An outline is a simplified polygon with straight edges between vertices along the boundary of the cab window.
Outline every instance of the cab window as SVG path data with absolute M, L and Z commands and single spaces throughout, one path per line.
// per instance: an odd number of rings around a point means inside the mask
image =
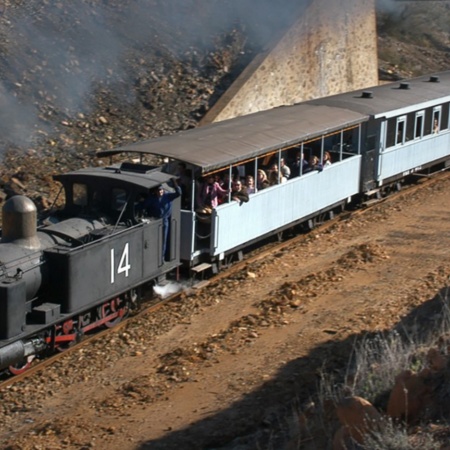
M 127 194 L 125 190 L 123 189 L 118 188 L 114 188 L 112 191 L 111 200 L 111 208 L 115 211 L 122 211 L 123 208 L 127 201 Z

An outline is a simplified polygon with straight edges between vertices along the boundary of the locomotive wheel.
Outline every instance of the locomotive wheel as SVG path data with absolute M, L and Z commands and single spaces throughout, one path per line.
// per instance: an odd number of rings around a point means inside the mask
M 19 375 L 23 373 L 30 368 L 32 362 L 34 358 L 34 356 L 29 356 L 27 359 L 13 365 L 9 366 L 8 371 L 13 375 Z
M 128 302 L 125 301 L 118 297 L 112 300 L 105 304 L 101 308 L 101 319 L 105 318 L 114 313 L 118 313 L 117 317 L 111 320 L 105 321 L 104 324 L 107 328 L 112 328 L 128 316 L 129 311 Z
M 55 335 L 57 341 L 59 337 L 67 336 L 78 333 L 74 325 L 74 320 L 69 320 L 65 322 L 57 329 Z M 62 352 L 68 349 L 74 345 L 79 341 L 78 334 L 75 339 L 64 342 L 57 342 L 55 347 L 58 351 Z

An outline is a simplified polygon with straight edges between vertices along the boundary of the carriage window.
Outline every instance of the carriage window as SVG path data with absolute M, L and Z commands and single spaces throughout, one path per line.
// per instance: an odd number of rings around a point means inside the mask
M 396 140 L 396 144 L 404 144 L 405 140 L 406 128 L 406 116 L 402 116 L 397 119 Z
M 421 111 L 416 113 L 415 122 L 415 128 L 414 139 L 418 139 L 423 137 L 424 125 L 424 111 Z
M 437 133 L 441 130 L 440 129 L 441 107 L 440 106 L 438 107 L 433 108 L 432 123 L 432 131 L 433 133 Z
M 441 130 L 443 130 L 448 129 L 449 123 L 449 104 L 446 104 L 442 106 L 441 115 L 441 121 L 440 126 Z
M 413 113 L 411 113 L 407 115 L 406 128 L 405 140 L 408 141 L 412 141 L 415 137 L 415 119 L 416 115 Z
M 126 192 L 124 189 L 115 188 L 112 190 L 111 203 L 111 208 L 116 211 L 121 211 L 124 207 L 127 201 L 127 197 Z
M 87 188 L 86 184 L 74 183 L 72 188 L 73 194 L 73 204 L 75 205 L 82 206 L 86 206 L 87 204 Z
M 396 119 L 394 118 L 390 118 L 387 122 L 386 146 L 386 148 L 388 148 L 394 146 L 396 142 Z

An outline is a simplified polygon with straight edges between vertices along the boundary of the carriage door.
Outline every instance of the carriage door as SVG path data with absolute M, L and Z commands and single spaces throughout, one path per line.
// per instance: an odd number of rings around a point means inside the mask
M 376 175 L 377 153 L 377 144 L 380 140 L 380 135 L 379 127 L 374 127 L 373 124 L 367 124 L 367 135 L 362 147 L 362 191 L 366 192 L 376 187 Z

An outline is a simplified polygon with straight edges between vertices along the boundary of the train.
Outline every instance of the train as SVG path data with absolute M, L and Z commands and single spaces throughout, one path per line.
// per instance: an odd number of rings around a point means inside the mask
M 106 164 L 54 176 L 64 195 L 64 205 L 41 218 L 32 200 L 17 194 L 4 202 L 0 249 L 0 371 L 15 375 L 27 370 L 35 359 L 54 351 L 66 349 L 95 329 L 113 326 L 129 314 L 139 299 L 141 286 L 160 283 L 168 276 L 178 279 L 182 269 L 192 281 L 200 274 L 215 273 L 228 266 L 234 258 L 241 258 L 244 250 L 257 242 L 297 226 L 311 228 L 352 204 L 366 204 L 400 188 L 405 181 L 450 168 L 450 75 L 448 71 L 284 106 L 116 148 L 99 151 L 97 157 L 110 159 Z M 285 165 L 291 175 L 270 185 L 257 185 L 245 201 L 234 201 L 232 183 L 250 178 L 257 180 L 262 171 L 281 171 Z M 181 184 L 182 196 L 173 195 L 168 228 L 163 218 L 146 215 L 141 201 L 157 191 L 176 192 Z M 206 184 L 224 180 L 222 201 L 207 211 L 199 207 L 199 195 Z

